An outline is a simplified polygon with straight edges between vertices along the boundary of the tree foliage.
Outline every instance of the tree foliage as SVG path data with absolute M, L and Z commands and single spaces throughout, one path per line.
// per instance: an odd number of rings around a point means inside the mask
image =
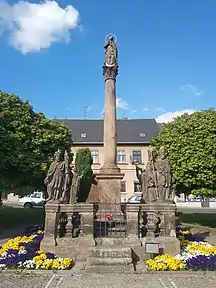
M 13 94 L 8 94 L 0 91 L 0 182 L 5 188 L 10 189 L 16 193 L 21 194 L 27 192 L 21 192 L 31 189 L 41 189 L 43 186 L 43 180 L 54 153 L 58 149 L 66 149 L 71 148 L 72 140 L 70 132 L 67 126 L 56 121 L 47 119 L 42 113 L 37 113 L 33 111 L 33 107 L 27 101 L 23 101 L 17 96 Z
M 163 145 L 167 148 L 169 160 L 176 178 L 178 193 L 192 193 L 197 196 L 210 197 L 216 196 L 216 111 L 212 109 L 195 112 L 191 115 L 185 114 L 176 118 L 171 122 L 164 125 L 160 132 L 159 136 L 152 139 L 152 144 L 158 148 Z
M 93 163 L 93 161 L 90 150 L 87 148 L 85 149 L 79 149 L 77 152 L 75 160 L 75 167 L 77 171 L 78 175 L 83 175 L 80 182 L 80 192 L 78 196 L 78 201 L 80 202 L 84 202 L 86 201 L 91 188 L 93 173 L 91 166 Z

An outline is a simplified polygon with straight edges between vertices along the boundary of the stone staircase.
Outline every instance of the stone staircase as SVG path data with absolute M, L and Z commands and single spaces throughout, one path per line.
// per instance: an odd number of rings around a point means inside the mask
M 92 251 L 91 256 L 87 259 L 86 272 L 99 273 L 110 273 L 115 272 L 122 273 L 129 272 L 133 271 L 131 248 L 123 246 L 122 239 L 118 238 L 100 238 L 98 242 L 99 245 L 93 248 Z

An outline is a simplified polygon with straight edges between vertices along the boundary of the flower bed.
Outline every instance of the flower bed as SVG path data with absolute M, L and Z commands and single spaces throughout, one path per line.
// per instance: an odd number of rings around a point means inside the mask
M 148 270 L 155 271 L 169 271 L 192 270 L 216 270 L 216 247 L 208 243 L 203 236 L 194 234 L 191 233 L 190 228 L 177 227 L 177 236 L 180 241 L 181 249 L 182 250 L 181 254 L 174 257 L 166 254 L 157 256 L 153 259 L 146 260 L 146 263 Z
M 46 253 L 39 250 L 40 244 L 44 236 L 43 226 L 36 226 L 29 228 L 23 233 L 14 238 L 9 239 L 6 243 L 0 246 L 0 269 L 24 268 L 29 269 L 42 269 L 63 270 L 70 269 L 72 265 L 72 259 L 68 258 L 60 258 L 56 257 L 53 253 Z

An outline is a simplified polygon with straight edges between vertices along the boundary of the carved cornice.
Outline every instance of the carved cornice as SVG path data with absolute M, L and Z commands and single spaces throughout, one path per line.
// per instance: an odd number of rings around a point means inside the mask
M 109 79 L 117 80 L 116 79 L 117 74 L 118 76 L 118 67 L 117 65 L 113 66 L 111 66 L 103 65 L 103 74 L 105 78 L 105 81 Z

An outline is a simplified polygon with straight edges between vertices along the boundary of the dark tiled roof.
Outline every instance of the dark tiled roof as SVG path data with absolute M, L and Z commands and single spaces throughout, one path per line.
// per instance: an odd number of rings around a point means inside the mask
M 149 143 L 152 137 L 158 135 L 160 128 L 155 120 L 156 119 L 121 119 L 117 121 L 117 141 L 119 144 L 124 143 Z M 103 143 L 103 120 L 90 120 L 62 119 L 55 119 L 59 122 L 64 122 L 72 131 L 72 136 L 74 144 L 85 144 Z

